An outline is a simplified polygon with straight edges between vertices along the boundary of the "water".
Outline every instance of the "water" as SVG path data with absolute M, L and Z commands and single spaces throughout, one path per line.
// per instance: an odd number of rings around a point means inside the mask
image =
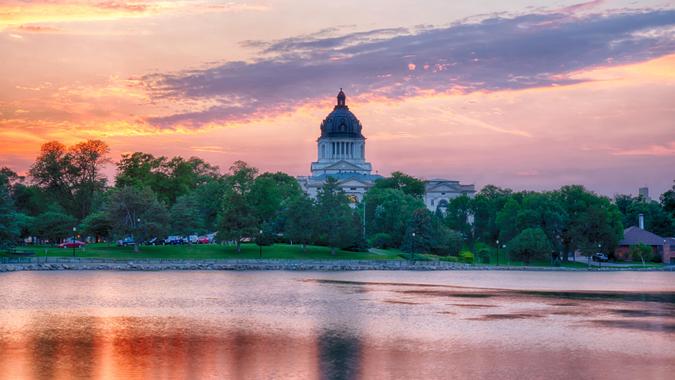
M 671 379 L 675 369 L 675 273 L 454 272 L 344 272 L 340 273 L 278 272 L 21 272 L 0 274 L 0 379 L 61 379 L 82 378 L 115 379 L 191 378 L 402 379 L 488 379 Z

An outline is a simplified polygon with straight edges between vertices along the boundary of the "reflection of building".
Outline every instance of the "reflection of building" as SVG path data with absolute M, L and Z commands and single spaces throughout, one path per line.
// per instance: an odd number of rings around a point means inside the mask
M 312 197 L 316 197 L 318 189 L 322 187 L 328 177 L 334 177 L 344 192 L 356 201 L 361 201 L 365 192 L 382 176 L 372 173 L 372 165 L 366 161 L 365 138 L 362 133 L 362 125 L 346 104 L 346 97 L 341 88 L 337 96 L 337 103 L 332 111 L 323 121 L 321 125 L 321 134 L 317 141 L 317 160 L 311 164 L 311 176 L 298 177 L 298 181 L 305 192 Z M 425 203 L 430 210 L 435 211 L 438 207 L 443 208 L 450 199 L 465 194 L 471 196 L 475 192 L 474 185 L 463 185 L 456 181 L 435 179 L 426 182 L 426 193 L 424 199 Z

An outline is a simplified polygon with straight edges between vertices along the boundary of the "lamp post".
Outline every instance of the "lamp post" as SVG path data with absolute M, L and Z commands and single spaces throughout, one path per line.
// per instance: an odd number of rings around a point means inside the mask
M 414 261 L 414 250 L 415 236 L 416 236 L 415 232 L 412 232 L 411 237 L 412 235 L 411 252 L 411 261 Z
M 598 264 L 600 269 L 601 267 L 601 262 L 602 264 L 601 257 L 598 257 Z M 601 253 L 601 249 L 602 245 L 601 243 L 598 243 L 598 249 L 599 253 Z
M 262 237 L 263 231 L 261 228 L 259 231 L 259 239 L 258 243 L 259 247 L 259 259 L 263 258 L 262 257 L 262 245 L 260 240 Z
M 73 251 L 73 257 L 75 257 L 75 246 L 76 246 L 75 242 L 76 230 L 77 230 L 75 226 L 74 226 L 72 230 L 73 230 L 73 237 L 71 243 L 72 243 Z
M 497 256 L 497 266 L 499 266 L 499 244 L 500 244 L 499 240 L 496 240 L 496 246 L 497 252 L 496 250 Z
M 506 247 L 507 247 L 505 243 L 504 245 L 503 243 L 502 248 L 505 249 L 507 253 L 507 266 L 510 266 L 510 254 L 508 250 L 506 250 Z

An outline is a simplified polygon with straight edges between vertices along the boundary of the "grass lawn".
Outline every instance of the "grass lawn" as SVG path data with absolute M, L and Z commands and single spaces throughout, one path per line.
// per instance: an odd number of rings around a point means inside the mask
M 105 243 L 89 244 L 82 249 L 75 249 L 75 257 L 122 259 L 144 259 L 148 258 L 167 259 L 255 259 L 259 258 L 259 247 L 254 244 L 242 244 L 240 253 L 237 253 L 234 245 L 205 244 L 201 245 L 155 246 L 141 246 L 139 252 L 135 253 L 132 247 L 119 247 Z M 275 245 L 262 247 L 262 259 L 333 259 L 370 260 L 395 260 L 400 259 L 398 251 L 356 252 L 337 250 L 335 255 L 331 255 L 330 248 L 317 246 L 308 246 L 305 253 L 300 245 L 274 244 Z M 69 257 L 73 256 L 73 249 L 68 249 L 42 246 L 38 247 L 18 248 L 17 252 L 26 251 L 34 252 L 34 256 Z

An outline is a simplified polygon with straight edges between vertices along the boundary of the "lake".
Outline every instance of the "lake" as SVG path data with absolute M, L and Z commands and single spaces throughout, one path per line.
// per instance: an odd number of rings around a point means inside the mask
M 0 379 L 56 379 L 89 378 L 101 379 L 206 378 L 261 379 L 603 379 L 672 379 L 675 372 L 675 272 L 526 272 L 486 271 L 398 272 L 90 272 L 20 272 L 0 274 Z

